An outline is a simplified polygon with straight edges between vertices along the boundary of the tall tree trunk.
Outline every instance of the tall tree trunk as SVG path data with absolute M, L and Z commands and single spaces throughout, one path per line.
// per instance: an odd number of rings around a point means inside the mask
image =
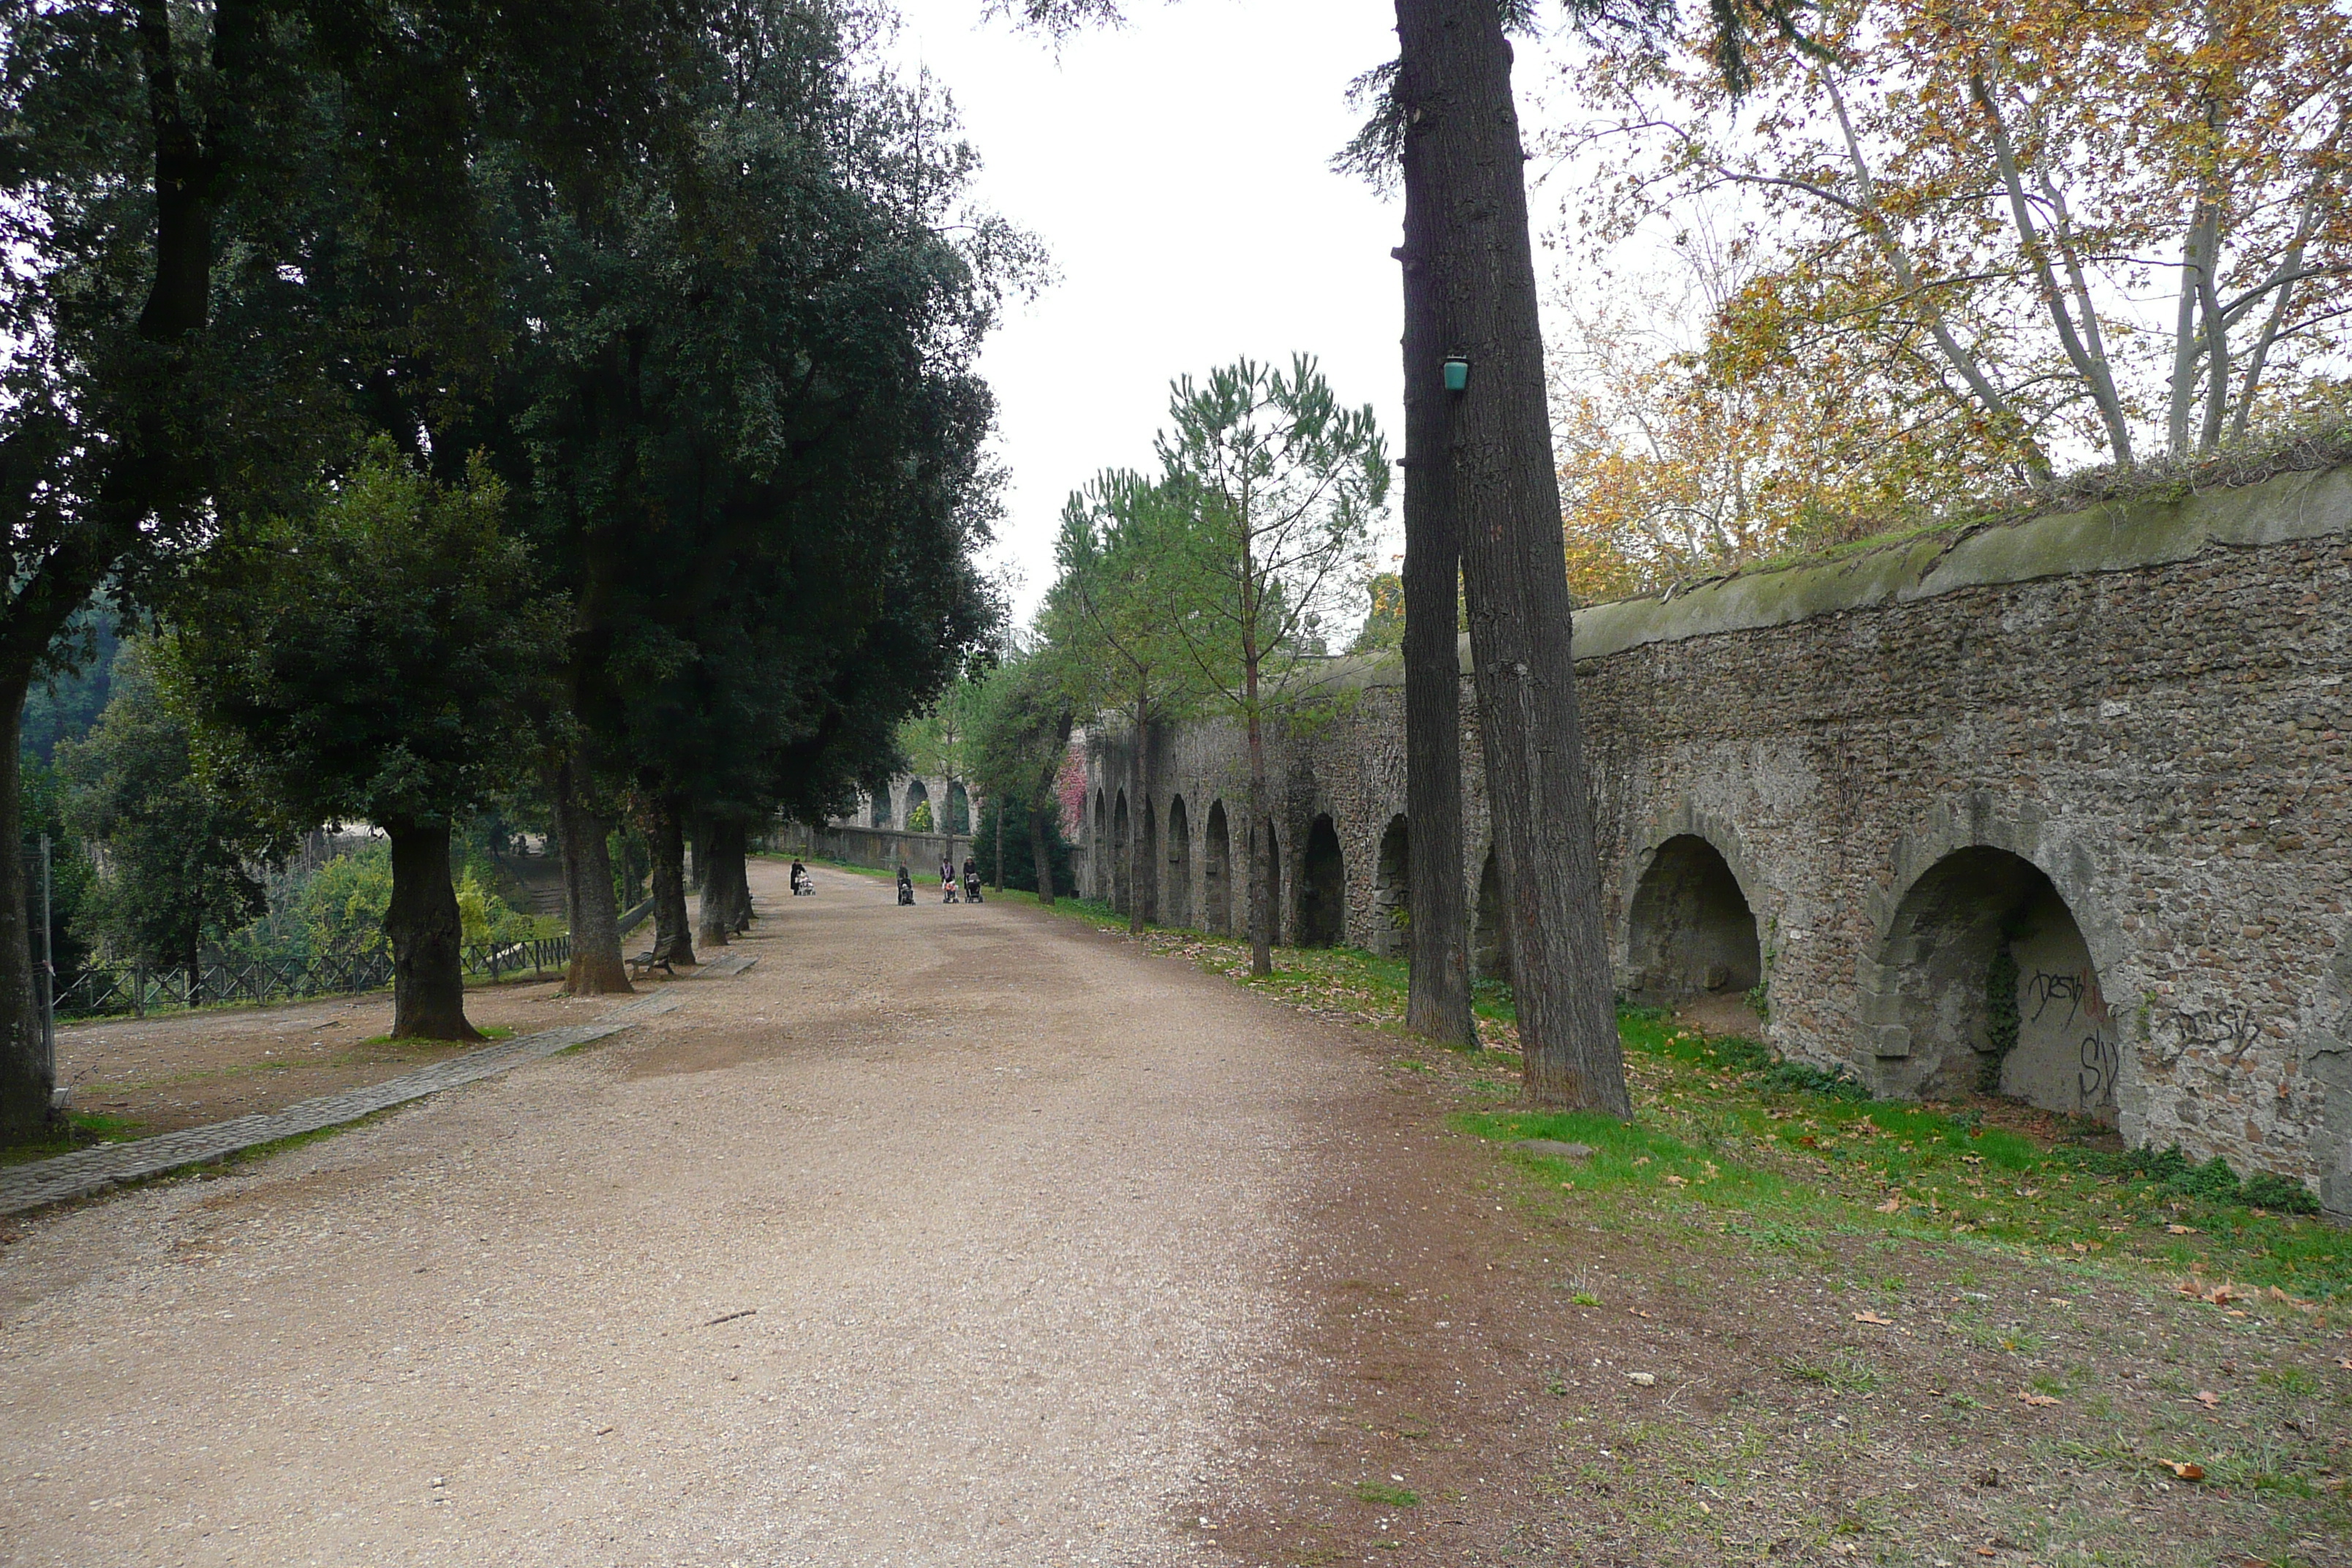
M 1037 896 L 1041 903 L 1050 907 L 1055 902 L 1056 895 L 1050 854 L 1049 812 L 1053 807 L 1034 808 L 1028 813 L 1030 837 Z
M 705 880 L 699 912 L 700 934 L 706 946 L 729 945 L 732 935 L 749 928 L 751 918 L 746 860 L 748 825 L 736 818 L 715 818 L 710 825 L 708 840 L 711 860 Z
M 960 884 L 961 875 L 956 855 L 957 836 L 955 832 L 952 808 L 955 780 L 951 774 L 943 779 L 941 798 L 939 807 L 939 829 L 945 834 L 945 859 L 950 868 L 951 880 Z
M 23 856 L 20 740 L 23 707 L 32 668 L 28 660 L 0 674 L 0 1140 L 16 1140 L 37 1133 L 50 1119 L 55 1077 L 43 1036 L 32 953 Z
M 1268 813 L 1268 795 L 1262 721 L 1256 702 L 1256 672 L 1254 661 L 1246 668 L 1250 820 L 1248 911 L 1252 976 L 1272 974 L 1273 921 L 1279 917 L 1269 895 L 1276 850 Z
M 681 808 L 675 797 L 656 796 L 646 811 L 646 829 L 651 851 L 651 889 L 656 925 L 655 955 L 657 961 L 693 965 L 696 962 L 686 897 L 685 841 Z
M 1433 311 L 1412 307 L 1423 260 L 1400 248 L 1406 279 L 1403 521 L 1406 544 L 1402 573 L 1405 623 L 1402 646 L 1407 772 L 1409 954 L 1407 1029 L 1449 1046 L 1478 1044 L 1472 1004 L 1463 845 L 1457 607 L 1459 543 L 1453 478 L 1457 437 L 1454 397 L 1443 389 L 1442 367 L 1446 353 Z
M 707 816 L 697 813 L 688 832 L 689 861 L 686 892 L 699 892 L 707 878 L 709 866 L 709 821 Z
M 384 920 L 393 952 L 394 1014 L 393 1037 L 472 1041 L 483 1038 L 468 1023 L 464 1013 L 460 916 L 449 869 L 450 831 L 447 826 L 394 821 L 384 824 L 390 841 L 394 887 Z
M 748 881 L 748 823 L 737 823 L 730 835 L 727 848 L 730 864 L 730 892 L 732 908 L 732 931 L 736 935 L 749 931 L 754 920 L 754 909 Z
M 1510 90 L 1511 52 L 1495 0 L 1396 0 L 1402 65 L 1396 91 L 1403 120 L 1407 340 L 1469 361 L 1468 383 L 1454 413 L 1458 438 L 1448 447 L 1468 606 L 1481 732 L 1506 908 L 1514 932 L 1515 991 L 1528 1096 L 1537 1102 L 1630 1114 L 1600 901 L 1597 846 L 1580 748 L 1560 509 L 1552 454 L 1524 183 L 1524 154 Z M 1437 367 L 1414 363 L 1409 374 L 1428 377 Z
M 1148 717 L 1140 700 L 1133 717 L 1135 760 L 1132 775 L 1137 786 L 1137 802 L 1129 808 L 1129 933 L 1139 937 L 1146 922 L 1146 908 L 1152 899 L 1151 861 L 1151 826 Z
M 728 858 L 723 849 L 730 826 L 724 819 L 713 818 L 706 828 L 703 847 L 709 858 L 704 875 L 698 912 L 698 934 L 706 948 L 729 945 L 735 927 Z
M 568 760 L 559 771 L 553 793 L 563 862 L 566 912 L 572 947 L 565 990 L 574 996 L 632 993 L 622 954 L 613 875 L 608 847 L 610 819 L 593 811 L 580 798 L 574 765 Z
M 1005 883 L 1004 825 L 1005 805 L 1002 799 L 992 799 L 989 803 L 994 820 L 993 868 L 994 873 L 992 890 L 1000 894 L 1004 890 Z

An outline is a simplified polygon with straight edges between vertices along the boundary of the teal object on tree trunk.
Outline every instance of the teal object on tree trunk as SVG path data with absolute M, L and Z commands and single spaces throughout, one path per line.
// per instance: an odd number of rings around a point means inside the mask
M 1449 392 L 1458 393 L 1465 390 L 1470 367 L 1468 360 L 1458 357 L 1451 357 L 1444 362 L 1443 370 L 1444 389 Z

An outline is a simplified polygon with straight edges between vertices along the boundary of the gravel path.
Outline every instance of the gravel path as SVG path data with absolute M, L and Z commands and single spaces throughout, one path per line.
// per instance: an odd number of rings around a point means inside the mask
M 823 871 L 818 899 L 790 900 L 774 867 L 752 871 L 767 919 L 740 950 L 760 963 L 614 1041 L 452 1091 L 233 1175 L 157 1185 L 24 1221 L 0 1258 L 0 1560 L 9 1563 L 1074 1564 L 1186 1562 L 1201 1552 L 1171 1501 L 1249 1462 L 1221 1447 L 1254 1369 L 1293 1360 L 1291 1219 L 1349 1146 L 1331 1131 L 1372 1077 L 1336 1031 L 1076 925 L 1024 909 L 896 907 L 879 881 Z

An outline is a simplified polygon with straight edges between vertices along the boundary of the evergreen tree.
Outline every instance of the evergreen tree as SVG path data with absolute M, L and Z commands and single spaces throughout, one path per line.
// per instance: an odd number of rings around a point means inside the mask
M 134 956 L 153 967 L 180 969 L 188 975 L 190 1001 L 199 995 L 202 942 L 225 936 L 261 913 L 267 904 L 260 873 L 268 859 L 284 852 L 290 837 L 204 776 L 188 718 L 158 682 L 153 646 L 138 640 L 125 645 L 113 668 L 113 698 L 86 739 L 61 745 L 58 769 L 68 783 L 64 816 L 68 830 L 100 850 L 100 871 L 81 900 L 80 925 L 116 956 Z
M 1360 588 L 1371 531 L 1386 502 L 1391 476 L 1386 448 L 1370 406 L 1341 406 L 1310 357 L 1300 355 L 1286 373 L 1244 358 L 1196 384 L 1189 375 L 1175 384 L 1170 428 L 1158 443 L 1180 528 L 1173 538 L 1183 570 L 1167 574 L 1159 586 L 1160 613 L 1185 647 L 1215 702 L 1243 723 L 1247 736 L 1251 848 L 1248 900 L 1253 973 L 1269 974 L 1278 912 L 1270 900 L 1276 851 L 1265 740 L 1268 720 L 1318 691 L 1323 672 L 1300 656 L 1320 650 L 1324 621 Z
M 504 276 L 483 258 L 480 208 L 465 198 L 468 159 L 499 137 L 570 193 L 585 194 L 676 125 L 667 87 L 692 75 L 679 47 L 689 9 L 667 0 L 554 0 L 530 8 L 428 0 L 394 9 L 372 0 L 221 0 L 213 5 L 115 5 L 104 0 L 0 0 L 0 247 L 11 268 L 0 310 L 0 516 L 10 567 L 0 600 L 0 1137 L 24 1133 L 48 1115 L 50 1095 L 24 926 L 17 731 L 26 690 L 58 631 L 102 584 L 123 604 L 142 603 L 190 550 L 242 519 L 288 506 L 349 447 L 364 397 L 395 385 L 421 354 L 439 359 L 441 393 L 488 374 L 481 326 Z
M 512 786 L 544 753 L 542 719 L 558 658 L 563 605 L 537 592 L 527 548 L 503 534 L 506 488 L 480 468 L 459 488 L 439 486 L 380 441 L 307 514 L 257 522 L 209 553 L 179 618 L 175 650 L 195 705 L 222 744 L 226 767 L 244 776 L 292 823 L 363 818 L 389 836 L 394 886 L 384 921 L 394 963 L 395 1037 L 478 1039 L 463 1013 L 460 919 L 450 868 L 453 822 Z
M 1118 713 L 1128 726 L 1138 795 L 1127 831 L 1126 899 L 1130 934 L 1139 933 L 1157 900 L 1157 823 L 1152 816 L 1151 742 L 1154 726 L 1184 712 L 1202 689 L 1202 671 L 1171 610 L 1194 594 L 1197 562 L 1190 553 L 1182 481 L 1161 483 L 1128 471 L 1109 471 L 1067 500 L 1055 548 L 1058 576 L 1045 601 L 1045 616 L 1069 700 L 1081 711 Z
M 1058 665 L 1065 652 L 1048 642 L 1004 660 L 983 685 L 972 728 L 971 772 L 988 799 L 982 824 L 982 854 L 996 885 L 1033 889 L 1049 906 L 1062 890 L 1073 890 L 1068 847 L 1062 840 L 1055 784 L 1067 756 L 1074 721 L 1069 681 Z M 1020 830 L 1008 839 L 1004 829 L 1013 813 L 1023 818 Z M 1001 857 L 994 847 L 1002 840 L 1006 846 Z
M 519 166 L 490 195 L 512 226 L 519 287 L 507 313 L 517 372 L 498 399 L 442 427 L 436 452 L 486 447 L 530 504 L 522 521 L 549 581 L 573 606 L 562 658 L 562 706 L 578 737 L 554 792 L 566 852 L 594 853 L 613 809 L 630 800 L 655 848 L 657 942 L 667 956 L 690 958 L 682 864 L 688 823 L 708 849 L 701 941 L 718 943 L 750 917 L 743 851 L 751 825 L 783 808 L 818 814 L 889 757 L 898 721 L 936 694 L 994 613 L 971 560 L 993 506 L 978 455 L 993 409 L 971 360 L 1026 250 L 1000 223 L 961 208 L 971 161 L 939 103 L 872 73 L 841 12 L 797 0 L 760 0 L 714 20 L 698 106 L 706 130 L 691 155 L 645 164 L 611 210 L 572 208 Z M 575 990 L 625 988 L 608 913 L 574 900 Z

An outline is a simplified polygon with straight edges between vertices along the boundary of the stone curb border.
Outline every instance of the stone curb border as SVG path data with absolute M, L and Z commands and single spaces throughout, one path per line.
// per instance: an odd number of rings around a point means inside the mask
M 299 1102 L 275 1112 L 257 1113 L 122 1144 L 95 1147 L 0 1171 L 0 1216 L 99 1193 L 115 1185 L 225 1157 L 244 1150 L 339 1125 L 427 1095 L 497 1075 L 514 1067 L 625 1031 L 644 1018 L 674 1010 L 686 999 L 666 990 L 614 1009 L 595 1022 L 557 1027 L 492 1045 L 373 1085 Z M 758 960 L 731 954 L 698 970 L 697 976 L 740 974 Z

